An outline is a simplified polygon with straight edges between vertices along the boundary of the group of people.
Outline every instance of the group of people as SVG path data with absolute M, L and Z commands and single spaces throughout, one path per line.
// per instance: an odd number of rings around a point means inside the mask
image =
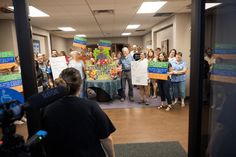
M 157 109 L 166 108 L 166 111 L 170 111 L 174 103 L 175 105 L 180 97 L 181 101 L 181 106 L 184 107 L 185 105 L 184 98 L 185 100 L 186 80 L 187 66 L 185 61 L 182 60 L 182 53 L 178 52 L 174 49 L 170 50 L 168 58 L 166 53 L 162 52 L 160 48 L 157 48 L 156 51 L 150 50 L 146 53 L 142 51 L 129 52 L 129 50 L 126 46 L 122 50 L 123 54 L 120 60 L 119 59 L 119 64 L 122 65 L 122 72 L 121 76 L 122 90 L 121 100 L 122 102 L 126 99 L 125 92 L 126 82 L 128 82 L 128 86 L 129 90 L 128 95 L 130 101 L 134 101 L 133 96 L 133 88 L 131 74 L 131 62 L 136 60 L 137 61 L 141 61 L 145 60 L 159 62 L 168 62 L 168 80 L 163 80 L 149 79 L 148 82 L 149 82 L 147 86 L 138 86 L 140 93 L 140 103 L 144 103 L 148 106 L 148 100 L 151 95 L 154 99 L 157 95 L 157 87 L 161 98 L 161 103 Z M 164 102 L 167 101 L 167 104 Z

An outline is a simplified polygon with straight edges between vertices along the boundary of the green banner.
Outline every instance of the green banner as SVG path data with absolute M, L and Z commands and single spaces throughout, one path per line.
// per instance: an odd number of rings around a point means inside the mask
M 214 64 L 213 67 L 215 70 L 236 70 L 236 65 L 232 64 Z
M 5 82 L 12 81 L 13 80 L 17 80 L 21 79 L 21 74 L 19 73 L 15 73 L 13 74 L 8 74 L 0 75 L 0 83 Z
M 148 63 L 148 67 L 152 67 L 163 68 L 168 68 L 168 64 L 170 63 L 166 62 L 159 62 L 153 61 L 149 61 Z
M 0 52 L 0 58 L 14 57 L 14 52 L 12 51 L 7 51 L 3 52 Z
M 236 49 L 236 44 L 228 44 L 216 43 L 215 46 L 216 49 Z

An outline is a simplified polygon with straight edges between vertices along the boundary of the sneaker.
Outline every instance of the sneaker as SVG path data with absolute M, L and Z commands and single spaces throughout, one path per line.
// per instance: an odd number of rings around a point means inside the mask
M 134 101 L 133 97 L 129 97 L 129 99 L 132 103 Z
M 164 107 L 161 105 L 156 108 L 158 109 L 162 109 Z
M 145 105 L 149 105 L 149 104 L 146 100 Z
M 120 101 L 123 102 L 126 100 L 123 98 L 121 98 Z
M 169 106 L 164 110 L 169 111 L 172 109 L 171 105 L 167 105 Z
M 142 104 L 145 102 L 142 100 L 137 103 Z
M 17 120 L 13 123 L 16 125 L 20 125 L 24 124 L 24 122 L 20 120 Z
M 22 117 L 21 121 L 26 122 L 27 122 L 27 119 L 24 117 Z
M 181 107 L 185 107 L 185 103 L 181 103 Z
M 157 97 L 155 95 L 150 98 L 156 99 L 155 98 Z

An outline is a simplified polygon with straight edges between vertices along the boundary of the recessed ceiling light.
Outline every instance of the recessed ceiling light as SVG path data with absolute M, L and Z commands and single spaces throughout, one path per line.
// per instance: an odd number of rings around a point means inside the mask
M 205 8 L 206 10 L 217 6 L 223 4 L 221 3 L 205 3 Z
M 161 8 L 168 2 L 164 1 L 159 1 L 157 2 L 143 2 L 141 6 L 137 12 L 138 14 L 149 13 L 154 13 L 156 12 Z
M 131 33 L 123 33 L 120 35 L 125 36 L 131 35 Z
M 131 24 L 133 25 L 128 25 L 126 29 L 136 29 L 141 25 L 139 24 Z
M 59 27 L 57 28 L 63 31 L 69 31 L 67 32 L 71 31 L 75 31 L 75 29 L 71 27 Z
M 75 36 L 82 37 L 86 37 L 86 35 L 82 34 L 78 34 Z
M 49 15 L 42 11 L 38 9 L 33 6 L 29 6 L 29 16 L 32 17 L 49 17 Z M 14 10 L 14 7 L 12 6 L 7 7 L 12 10 Z

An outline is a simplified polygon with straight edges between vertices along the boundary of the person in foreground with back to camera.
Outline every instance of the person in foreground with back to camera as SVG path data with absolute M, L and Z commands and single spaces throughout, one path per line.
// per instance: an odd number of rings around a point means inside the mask
M 163 108 L 165 106 L 164 103 L 167 98 L 167 105 L 168 103 L 166 110 L 167 111 L 171 110 L 172 106 L 172 102 L 170 94 L 170 80 L 169 75 L 167 79 L 168 80 L 158 80 L 159 94 L 160 92 L 161 101 L 161 105 L 157 108 L 159 109 Z M 158 61 L 161 62 L 168 62 L 168 73 L 166 74 L 170 75 L 174 73 L 172 71 L 172 67 L 171 65 L 168 61 L 168 59 L 165 53 L 163 52 L 162 51 L 159 55 L 159 57 Z
M 55 81 L 56 86 L 62 86 L 67 87 L 69 91 L 68 95 L 54 102 L 50 105 L 45 108 L 42 115 L 42 128 L 48 132 L 48 136 L 45 140 L 45 150 L 48 157 L 106 157 L 106 153 L 108 157 L 115 157 L 114 148 L 112 139 L 111 134 L 116 130 L 110 119 L 108 117 L 102 110 L 96 102 L 81 98 L 79 98 L 81 79 L 80 72 L 74 68 L 67 68 L 61 72 L 60 77 L 57 79 Z

